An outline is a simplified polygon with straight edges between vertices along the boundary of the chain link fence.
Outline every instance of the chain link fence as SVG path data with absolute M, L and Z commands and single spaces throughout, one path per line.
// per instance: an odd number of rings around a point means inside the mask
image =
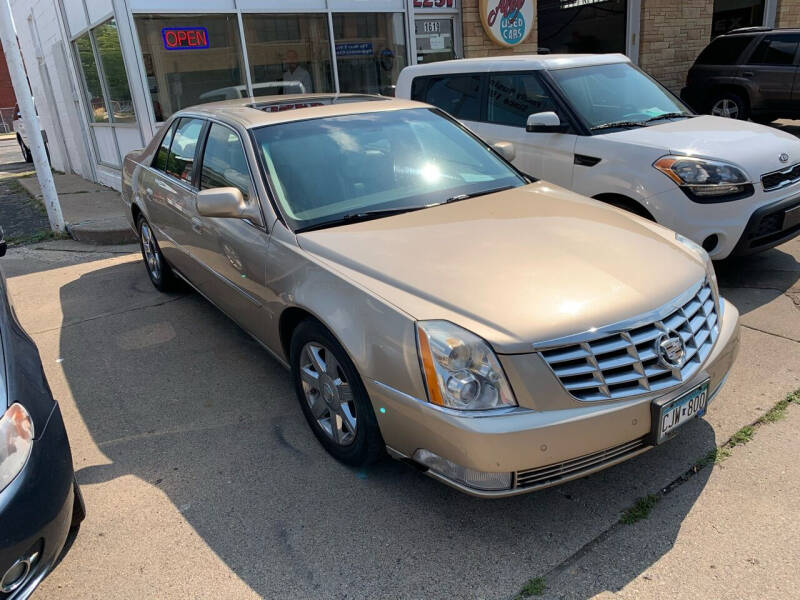
M 13 126 L 14 114 L 15 110 L 14 107 L 8 107 L 6 108 L 0 108 L 0 134 L 13 132 Z

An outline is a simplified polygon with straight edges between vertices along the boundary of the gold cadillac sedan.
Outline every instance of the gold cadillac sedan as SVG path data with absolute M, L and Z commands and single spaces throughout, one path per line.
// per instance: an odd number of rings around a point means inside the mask
M 330 454 L 349 465 L 363 465 L 387 453 L 464 492 L 485 498 L 520 494 L 584 476 L 633 457 L 675 436 L 688 420 L 703 415 L 724 381 L 738 350 L 738 310 L 719 295 L 712 265 L 704 249 L 672 231 L 602 203 L 525 176 L 508 163 L 514 148 L 503 142 L 491 148 L 445 114 L 426 104 L 360 95 L 307 95 L 234 100 L 186 109 L 174 115 L 145 149 L 126 156 L 122 183 L 130 221 L 138 233 L 148 277 L 160 291 L 185 280 L 240 325 L 290 369 L 299 402 L 313 432 Z

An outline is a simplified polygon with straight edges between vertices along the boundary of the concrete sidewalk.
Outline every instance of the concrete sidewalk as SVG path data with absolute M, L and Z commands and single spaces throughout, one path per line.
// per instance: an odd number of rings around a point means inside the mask
M 129 225 L 125 216 L 123 203 L 119 192 L 96 183 L 91 182 L 77 175 L 53 173 L 64 218 L 70 235 L 74 240 L 95 244 L 120 244 L 136 242 L 136 235 Z M 19 178 L 19 182 L 30 194 L 41 199 L 41 190 L 37 177 Z

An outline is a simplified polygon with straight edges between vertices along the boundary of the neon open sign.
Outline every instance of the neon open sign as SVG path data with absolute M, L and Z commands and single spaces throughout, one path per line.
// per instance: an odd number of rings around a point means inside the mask
M 161 29 L 163 45 L 165 49 L 170 50 L 204 49 L 209 47 L 208 30 L 204 27 L 166 27 Z

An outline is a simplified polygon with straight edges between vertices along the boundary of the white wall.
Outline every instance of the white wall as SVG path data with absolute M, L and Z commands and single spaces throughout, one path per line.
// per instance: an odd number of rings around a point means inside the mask
M 88 178 L 93 178 L 92 159 L 86 143 L 85 130 L 82 126 L 82 115 L 71 76 L 71 58 L 67 55 L 60 26 L 57 6 L 53 0 L 11 0 L 11 6 L 24 61 L 42 126 L 46 132 L 52 165 L 55 169 L 67 172 L 71 171 Z

